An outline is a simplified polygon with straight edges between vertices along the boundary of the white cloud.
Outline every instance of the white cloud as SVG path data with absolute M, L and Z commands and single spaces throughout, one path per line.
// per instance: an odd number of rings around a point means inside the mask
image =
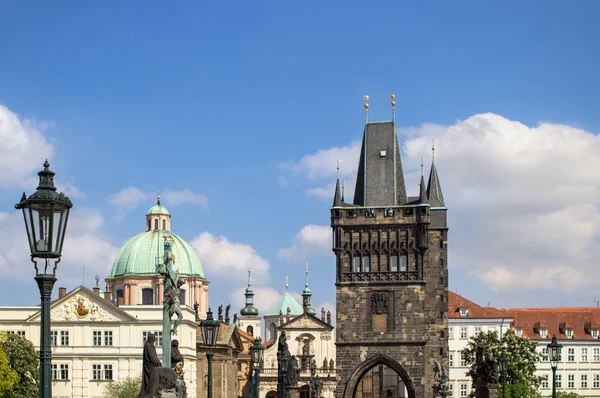
M 247 281 L 247 269 L 249 264 L 251 264 L 253 285 L 263 286 L 269 283 L 270 278 L 268 273 L 270 266 L 269 261 L 260 256 L 253 247 L 247 244 L 231 242 L 224 236 L 217 237 L 208 232 L 203 232 L 189 242 L 199 255 L 206 274 L 208 278 L 220 277 L 225 279 L 234 284 Z
M 309 188 L 306 192 L 306 196 L 312 196 L 319 199 L 333 201 L 335 190 L 335 183 L 331 183 L 324 186 Z M 356 183 L 356 179 L 350 179 L 348 180 L 340 181 L 341 187 L 343 187 L 342 192 L 345 202 L 352 202 L 354 195 L 354 191 Z
M 86 274 L 85 285 L 92 286 L 94 275 L 98 274 L 102 280 L 107 277 L 118 250 L 102 233 L 102 229 L 104 222 L 103 216 L 97 211 L 89 208 L 74 208 L 71 212 L 64 242 L 62 260 L 57 267 L 57 277 L 61 286 L 81 284 L 84 269 Z M 0 272 L 8 278 L 18 281 L 30 281 L 35 273 L 33 265 L 29 260 L 30 256 L 24 224 L 22 216 L 18 211 L 12 214 L 0 212 Z
M 254 299 L 254 306 L 258 309 L 261 316 L 267 313 L 276 302 L 281 297 L 281 293 L 272 287 L 260 286 L 256 287 L 252 286 L 255 294 Z M 245 287 L 234 290 L 231 294 L 232 306 L 234 310 L 232 313 L 238 313 L 245 305 Z
M 330 227 L 325 225 L 306 225 L 296 234 L 293 240 L 293 244 L 289 247 L 280 249 L 277 254 L 278 257 L 292 263 L 304 263 L 309 258 L 316 256 L 332 255 L 331 246 L 332 233 Z
M 14 185 L 23 187 L 23 182 L 35 175 L 40 169 L 45 159 L 52 159 L 55 150 L 42 134 L 46 124 L 26 119 L 22 119 L 4 105 L 0 105 L 0 170 L 0 186 L 10 186 Z M 37 178 L 34 183 L 37 183 Z
M 208 209 L 208 199 L 207 195 L 194 193 L 189 189 L 187 188 L 182 190 L 166 190 L 161 194 L 161 198 L 163 198 L 166 204 L 174 206 L 187 203 L 200 205 Z
M 495 114 L 489 113 L 476 115 L 449 126 L 430 124 L 399 129 L 403 151 L 402 159 L 409 195 L 417 194 L 420 158 L 431 154 L 432 137 L 436 138 L 436 163 L 448 208 L 450 253 L 449 266 L 469 269 L 469 275 L 479 279 L 492 289 L 510 290 L 559 288 L 572 290 L 597 287 L 600 281 L 588 276 L 595 274 L 600 251 L 600 174 L 600 138 L 592 133 L 567 125 L 544 123 L 531 127 Z M 303 173 L 309 181 L 325 181 L 335 173 L 335 161 L 339 158 L 352 159 L 342 165 L 354 178 L 360 147 L 356 142 L 345 147 L 322 150 L 305 156 L 289 168 Z M 302 254 L 303 240 L 297 236 L 293 247 L 279 251 L 281 255 L 291 258 Z M 326 199 L 333 198 L 333 190 L 328 196 L 322 187 L 310 188 L 308 194 Z

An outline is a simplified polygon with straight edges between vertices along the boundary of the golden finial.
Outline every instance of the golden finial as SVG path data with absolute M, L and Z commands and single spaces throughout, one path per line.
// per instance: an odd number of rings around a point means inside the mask
M 288 280 L 288 276 L 286 275 L 285 279 L 285 283 L 286 293 L 287 293 L 289 285 Z
M 368 122 L 368 111 L 369 105 L 368 103 L 369 97 L 368 95 L 364 95 L 365 105 L 364 103 L 365 113 L 365 124 L 369 123 Z
M 308 273 L 308 262 L 305 263 L 306 267 L 305 265 L 306 273 Z
M 432 159 L 434 158 L 435 152 L 435 136 L 432 140 Z
M 395 105 L 396 107 L 395 96 L 396 98 L 395 94 L 391 94 L 390 96 L 391 100 L 392 111 L 393 121 L 395 121 Z
M 160 190 L 158 190 L 157 193 L 157 205 L 161 205 L 160 200 Z
M 340 164 L 343 163 L 343 160 L 337 160 L 337 178 L 339 179 Z

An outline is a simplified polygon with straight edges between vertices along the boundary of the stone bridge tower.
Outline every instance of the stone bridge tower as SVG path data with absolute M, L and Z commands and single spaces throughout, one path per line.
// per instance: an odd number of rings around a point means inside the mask
M 427 188 L 421 175 L 419 197 L 407 197 L 399 147 L 394 122 L 365 124 L 353 203 L 345 203 L 338 178 L 331 215 L 331 225 L 333 232 L 333 251 L 336 257 L 336 304 L 337 314 L 336 333 L 338 380 L 336 398 L 352 398 L 359 391 L 365 393 L 371 391 L 374 397 L 405 397 L 414 398 L 433 397 L 434 373 L 434 360 L 448 369 L 447 326 L 447 238 L 446 209 L 436 168 L 433 160 Z

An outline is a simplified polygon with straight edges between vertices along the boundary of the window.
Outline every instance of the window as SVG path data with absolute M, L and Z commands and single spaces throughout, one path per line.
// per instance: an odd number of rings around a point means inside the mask
M 598 329 L 592 329 L 591 332 L 591 336 L 594 338 L 598 338 L 599 332 L 598 334 Z
M 460 365 L 461 367 L 465 367 L 466 365 L 465 357 L 462 354 L 462 352 L 459 353 L 460 357 Z
M 113 380 L 113 369 L 112 364 L 105 364 L 103 367 L 103 371 L 104 380 Z
M 587 362 L 588 360 L 588 349 L 586 348 L 581 348 L 581 362 Z
M 449 383 L 448 382 L 447 398 L 452 398 L 453 396 L 453 384 Z
M 15 331 L 9 331 L 6 333 L 11 334 L 16 334 L 16 335 L 21 337 L 25 337 L 25 331 L 23 330 L 19 330 Z
M 52 380 L 56 380 L 58 375 L 58 365 L 56 364 L 51 364 L 51 378 Z
M 398 258 L 397 254 L 393 254 L 390 258 L 390 271 L 393 272 L 397 272 L 398 270 Z
M 104 331 L 104 345 L 107 346 L 112 346 L 113 344 L 113 332 L 111 331 Z
M 573 329 L 571 328 L 567 328 L 566 330 L 566 334 L 567 338 L 573 338 Z
M 454 327 L 453 329 L 453 327 L 449 327 L 448 332 L 448 338 L 449 340 L 453 340 L 454 339 L 453 334 Z
M 162 229 L 165 230 L 166 230 L 166 219 L 163 219 L 162 222 Z
M 593 377 L 593 388 L 600 388 L 600 374 L 594 374 Z
M 60 364 L 57 372 L 56 379 L 61 380 L 68 380 L 69 378 L 69 368 L 68 364 Z
M 360 272 L 360 270 L 361 260 L 359 255 L 355 255 L 353 258 L 353 272 Z
M 96 346 L 100 346 L 102 342 L 102 332 L 100 331 L 93 331 L 93 345 Z
M 68 346 L 69 344 L 69 331 L 60 331 L 60 344 L 64 346 Z
M 246 331 L 247 331 L 248 334 L 252 336 L 253 336 L 253 328 L 252 326 L 248 326 Z
M 575 375 L 573 374 L 568 374 L 567 377 L 567 388 L 572 389 L 576 388 L 575 387 Z
M 467 339 L 467 327 L 461 327 L 460 330 L 460 339 Z
M 363 256 L 363 272 L 370 272 L 371 259 L 370 255 L 367 254 Z
M 185 301 L 186 295 L 186 290 L 182 289 L 181 288 L 180 293 L 179 300 L 181 305 L 185 305 L 186 303 L 186 299 Z
M 92 367 L 92 379 L 95 380 L 101 380 L 102 378 L 101 365 L 99 364 L 93 364 Z
M 147 228 L 149 229 L 147 230 L 151 230 L 151 221 L 152 220 L 148 219 L 148 223 L 146 224 L 148 224 Z
M 52 332 L 51 330 L 51 344 L 54 346 L 58 345 L 58 331 L 53 330 Z
M 402 272 L 406 272 L 408 267 L 408 256 L 404 254 L 400 258 L 400 271 Z
M 444 261 L 445 260 L 441 259 L 440 258 L 439 263 L 440 268 L 443 268 L 444 266 Z
M 145 305 L 153 305 L 154 303 L 154 293 L 153 289 L 149 288 L 144 288 L 146 289 L 142 289 L 142 304 Z
M 600 348 L 593 348 L 593 362 L 600 362 Z
M 539 332 L 541 337 L 544 338 L 548 337 L 547 336 L 547 328 L 540 328 L 540 332 Z
M 568 348 L 568 352 L 567 359 L 568 362 L 574 362 L 575 360 L 575 348 Z
M 143 342 L 146 342 L 148 335 L 148 333 L 152 333 L 154 334 L 156 338 L 155 342 L 155 346 L 162 346 L 162 331 L 155 331 L 153 332 L 143 331 L 142 336 L 143 334 Z
M 522 336 L 522 328 L 516 328 L 515 330 L 515 334 L 520 337 Z
M 461 317 L 466 317 L 468 314 L 468 309 L 464 308 L 460 308 L 459 311 Z
M 158 219 L 155 219 L 154 222 L 154 229 L 157 230 L 158 230 Z
M 548 389 L 549 387 L 549 376 L 546 374 L 542 376 L 541 381 L 541 388 L 544 389 Z
M 270 327 L 270 340 L 276 340 L 277 338 L 277 325 L 276 327 L 275 323 L 272 323 Z
M 467 392 L 468 385 L 463 383 L 464 384 L 460 384 L 460 397 L 467 397 Z
M 477 326 L 475 328 L 475 333 L 474 331 L 475 336 L 478 336 L 481 332 L 481 327 Z
M 453 355 L 454 357 L 453 353 L 450 353 L 449 356 L 449 367 L 453 367 L 454 366 Z
M 581 374 L 580 377 L 580 387 L 583 388 L 587 388 L 588 386 L 588 379 L 587 374 Z
M 549 361 L 549 357 L 548 348 L 544 347 L 543 349 L 542 347 L 542 362 L 547 362 Z
M 562 376 L 561 374 L 557 374 L 556 377 L 556 388 L 562 388 Z

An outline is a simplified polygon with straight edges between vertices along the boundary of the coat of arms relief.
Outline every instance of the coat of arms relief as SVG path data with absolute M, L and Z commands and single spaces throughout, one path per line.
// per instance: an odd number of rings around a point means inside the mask
M 77 320 L 102 321 L 119 321 L 119 319 L 98 305 L 87 297 L 83 295 L 76 294 L 65 302 L 52 309 L 51 314 L 51 320 L 54 321 Z

